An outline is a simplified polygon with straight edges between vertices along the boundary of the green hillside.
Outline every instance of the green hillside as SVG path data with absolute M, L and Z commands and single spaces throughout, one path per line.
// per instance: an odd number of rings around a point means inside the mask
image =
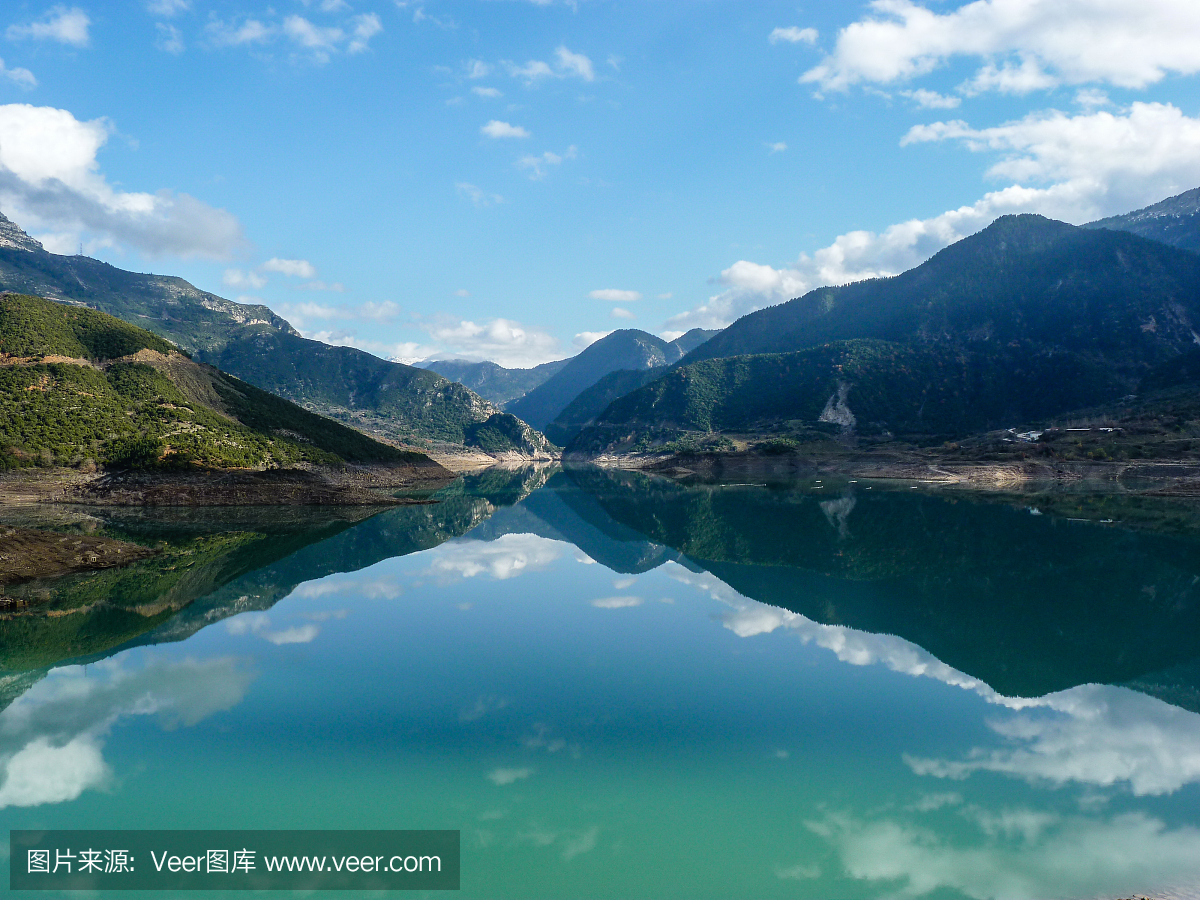
M 432 372 L 381 359 L 348 347 L 336 347 L 303 339 L 289 323 L 264 306 L 239 304 L 201 290 L 179 278 L 129 272 L 87 257 L 50 254 L 12 222 L 0 214 L 0 289 L 83 304 L 145 329 L 177 346 L 196 360 L 222 369 L 257 387 L 285 396 L 314 412 L 340 420 L 388 439 L 426 447 L 431 442 L 461 444 L 469 429 L 503 412 L 498 406 Z M 529 439 L 506 449 L 529 454 L 546 453 L 548 446 L 541 436 L 525 428 Z M 257 351 L 270 338 L 285 358 L 273 360 Z M 506 423 L 505 432 L 523 430 L 514 423 Z M 305 375 L 297 381 L 289 380 L 296 372 Z
M 571 451 L 596 452 L 617 449 L 647 450 L 687 432 L 778 433 L 793 436 L 815 428 L 817 437 L 851 430 L 862 435 L 891 435 L 925 441 L 941 441 L 973 432 L 1012 426 L 1127 393 L 1131 385 L 1102 363 L 1080 354 L 1039 352 L 1034 346 L 1004 346 L 985 352 L 965 352 L 949 347 L 914 347 L 889 342 L 864 340 L 837 342 L 793 353 L 753 355 L 707 360 L 676 368 L 649 384 L 616 400 L 568 446 Z
M 367 432 L 398 441 L 424 440 L 471 446 L 487 452 L 517 451 L 529 455 L 549 452 L 549 446 L 541 435 L 463 386 L 427 370 L 389 362 L 354 348 L 335 347 L 258 325 L 231 339 L 218 357 L 218 367 L 307 408 Z M 492 425 L 483 447 L 476 438 L 485 422 Z
M 275 468 L 305 463 L 330 465 L 351 462 L 431 463 L 422 454 L 398 450 L 184 356 L 153 334 L 98 312 L 27 296 L 8 294 L 0 299 L 0 468 L 58 465 L 133 467 Z
M 546 436 L 560 446 L 566 447 L 584 428 L 595 420 L 616 400 L 661 377 L 667 370 L 667 366 L 658 366 L 648 369 L 621 369 L 607 374 L 574 398 L 545 429 Z

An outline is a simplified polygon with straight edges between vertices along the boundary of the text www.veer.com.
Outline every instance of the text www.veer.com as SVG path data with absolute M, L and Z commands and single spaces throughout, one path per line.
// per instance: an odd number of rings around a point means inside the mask
M 286 872 L 436 872 L 441 872 L 441 859 L 437 856 L 396 856 L 388 858 L 383 856 L 360 856 L 326 857 L 290 856 L 277 857 L 265 856 L 263 860 L 267 871 Z

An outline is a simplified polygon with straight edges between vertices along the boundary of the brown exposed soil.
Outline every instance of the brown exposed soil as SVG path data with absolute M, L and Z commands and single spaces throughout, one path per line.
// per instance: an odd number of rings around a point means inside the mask
M 104 537 L 15 528 L 0 528 L 0 586 L 40 578 L 125 565 L 152 555 L 157 551 L 139 545 Z M 4 605 L 4 598 L 0 598 L 0 605 Z

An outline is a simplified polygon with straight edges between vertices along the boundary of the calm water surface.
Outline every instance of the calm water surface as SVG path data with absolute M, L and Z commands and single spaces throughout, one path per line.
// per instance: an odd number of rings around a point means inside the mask
M 460 828 L 463 898 L 1086 897 L 1200 896 L 1200 535 L 1192 510 L 1149 501 L 1067 496 L 983 501 L 863 484 L 683 487 L 647 476 L 550 470 L 476 475 L 443 491 L 438 504 L 394 509 L 357 521 L 244 512 L 57 523 L 164 543 L 165 555 L 136 569 L 20 588 L 52 600 L 0 624 L 0 820 L 5 828 Z

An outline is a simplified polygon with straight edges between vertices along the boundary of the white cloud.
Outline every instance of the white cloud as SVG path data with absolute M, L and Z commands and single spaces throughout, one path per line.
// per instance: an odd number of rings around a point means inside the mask
M 473 79 L 485 77 L 490 74 L 492 70 L 492 66 L 482 60 L 472 59 L 465 64 L 466 74 L 467 78 Z
M 311 279 L 317 276 L 317 269 L 306 260 L 299 260 L 275 258 L 271 258 L 261 265 L 260 269 L 264 271 L 273 272 L 292 277 Z
M 547 151 L 539 156 L 531 155 L 522 156 L 517 161 L 515 165 L 519 168 L 528 170 L 530 180 L 540 180 L 545 176 L 545 166 L 558 166 L 565 160 L 570 160 L 576 158 L 578 148 L 574 145 L 570 145 L 562 155 Z
M 254 272 L 231 268 L 224 271 L 222 278 L 222 282 L 225 286 L 240 289 L 258 289 L 266 285 L 268 279 Z
M 276 35 L 278 30 L 274 25 L 269 25 L 255 19 L 247 18 L 238 26 L 234 27 L 219 20 L 214 19 L 207 24 L 206 31 L 215 45 L 219 46 L 240 46 L 270 42 Z
M 469 199 L 476 207 L 483 208 L 502 203 L 504 199 L 502 195 L 486 191 L 475 185 L 465 182 L 458 182 L 455 186 L 459 194 Z
M 350 41 L 347 47 L 347 52 L 351 54 L 363 52 L 368 48 L 369 39 L 382 31 L 383 27 L 380 17 L 374 13 L 356 15 L 351 20 L 352 28 Z
M 891 896 L 914 897 L 935 893 L 962 895 L 980 900 L 1027 900 L 1048 896 L 1113 896 L 1156 895 L 1160 889 L 1186 885 L 1184 897 L 1195 883 L 1196 859 L 1200 857 L 1200 830 L 1188 825 L 1174 827 L 1137 811 L 1099 820 L 1017 809 L 996 816 L 977 808 L 965 812 L 966 827 L 960 826 L 953 842 L 926 825 L 875 817 L 865 821 L 838 814 L 808 825 L 811 830 L 830 839 L 849 877 L 875 883 Z
M 955 140 L 971 151 L 997 153 L 1002 157 L 986 171 L 989 177 L 1020 182 L 987 194 L 976 202 L 932 217 L 894 224 L 881 232 L 855 231 L 840 235 L 833 243 L 780 268 L 741 260 L 722 272 L 718 280 L 726 289 L 695 309 L 668 319 L 665 328 L 723 327 L 747 312 L 796 297 L 815 287 L 895 274 L 916 266 L 942 248 L 985 227 L 1000 215 L 1032 212 L 1078 224 L 1147 205 L 1200 184 L 1200 118 L 1188 117 L 1172 104 L 1134 103 L 1125 111 L 1092 110 L 1073 115 L 1051 110 L 991 128 L 975 129 L 960 120 L 913 126 L 901 142 L 906 145 Z
M 121 191 L 113 188 L 99 171 L 98 152 L 107 140 L 112 127 L 105 118 L 82 123 L 66 110 L 20 104 L 0 105 L 0 203 L 11 217 L 28 230 L 46 230 L 78 234 L 85 231 L 93 237 L 135 247 L 150 255 L 226 257 L 245 243 L 241 228 L 234 216 L 187 195 L 164 190 L 152 194 Z
M 904 757 L 915 773 L 958 780 L 978 771 L 996 772 L 1057 785 L 1073 782 L 1102 786 L 1126 782 L 1135 796 L 1170 794 L 1189 784 L 1200 782 L 1200 715 L 1131 690 L 1103 685 L 1084 685 L 1042 698 L 1037 706 L 1059 713 L 1050 717 L 1041 711 L 987 723 L 1007 744 L 999 749 L 976 749 L 963 761 Z
M 795 26 L 789 27 L 775 27 L 767 38 L 773 45 L 782 42 L 795 44 L 800 43 L 815 44 L 818 38 L 818 33 L 816 29 L 810 27 L 802 28 Z
M 873 0 L 870 15 L 840 30 L 834 51 L 800 78 L 802 83 L 814 83 L 826 90 L 840 90 L 859 83 L 887 84 L 924 75 L 956 56 L 982 58 L 984 65 L 973 80 L 975 89 L 1021 92 L 1066 83 L 1104 82 L 1123 87 L 1139 88 L 1159 81 L 1169 73 L 1192 74 L 1200 71 L 1200 56 L 1194 50 L 1200 40 L 1200 5 L 1176 0 L 1145 0 L 1136 4 L 1109 0 L 977 0 L 941 14 L 911 0 Z
M 146 8 L 152 15 L 169 18 L 188 10 L 191 8 L 191 0 L 147 0 L 146 4 Z
M 368 49 L 370 39 L 383 30 L 382 21 L 376 12 L 351 16 L 339 25 L 320 25 L 302 16 L 294 14 L 285 16 L 279 23 L 248 18 L 236 26 L 217 19 L 210 21 L 205 29 L 216 46 L 241 46 L 271 43 L 281 35 L 300 51 L 296 58 L 305 58 L 320 64 L 328 63 L 334 53 L 344 51 L 349 54 L 361 53 Z M 336 5 L 325 11 L 337 11 L 346 7 Z
M 270 618 L 266 613 L 252 612 L 239 615 L 226 620 L 226 629 L 229 634 L 237 636 L 253 635 L 278 646 L 299 643 L 311 643 L 320 633 L 319 627 L 313 624 L 289 627 L 281 630 L 270 630 Z
M 776 142 L 772 143 L 767 143 L 766 145 L 770 153 L 772 154 L 785 152 L 788 148 L 786 142 Z
M 561 358 L 559 341 L 543 329 L 527 327 L 509 319 L 497 318 L 478 323 L 468 320 L 442 319 L 427 326 L 429 335 L 457 357 L 478 360 L 487 359 L 506 367 L 526 368 Z
M 532 135 L 523 127 L 497 120 L 490 120 L 479 129 L 482 134 L 493 139 L 516 138 L 527 138 Z
M 294 290 L 317 291 L 325 291 L 341 293 L 345 292 L 345 286 L 339 282 L 328 283 L 320 280 L 313 280 L 294 286 Z
M 45 737 L 36 739 L 10 757 L 4 768 L 4 779 L 0 789 L 0 809 L 12 806 L 22 807 L 75 800 L 84 790 L 100 786 L 110 777 L 110 771 L 103 759 L 101 749 L 91 736 L 80 736 L 61 746 L 54 746 Z
M 315 303 L 301 303 L 297 304 L 282 303 L 274 305 L 274 309 L 300 331 L 305 334 L 314 320 L 323 321 L 344 317 L 346 313 L 339 309 Z
M 622 303 L 628 303 L 640 300 L 643 296 L 640 292 L 631 290 L 611 289 L 592 290 L 589 294 L 590 298 L 607 302 Z
M 157 37 L 154 45 L 159 49 L 177 56 L 185 51 L 185 47 L 180 30 L 173 25 L 161 22 L 155 23 Z
M 572 345 L 581 350 L 602 339 L 612 333 L 611 329 L 610 331 L 591 331 L 578 333 L 573 337 Z
M 10 25 L 6 32 L 8 39 L 13 40 L 25 39 L 50 40 L 78 47 L 88 46 L 90 19 L 84 10 L 78 7 L 68 8 L 62 5 L 55 5 L 41 19 L 24 25 Z
M 510 76 L 524 80 L 528 86 L 544 79 L 577 77 L 587 82 L 595 80 L 594 66 L 590 58 L 585 55 L 570 51 L 567 47 L 560 45 L 555 51 L 554 65 L 540 60 L 531 60 L 520 66 L 507 60 L 501 63 Z
M 613 609 L 635 607 L 643 604 L 642 598 L 634 596 L 612 596 L 591 601 L 591 605 L 597 608 L 606 609 Z
M 900 94 L 915 102 L 921 109 L 948 109 L 957 108 L 961 103 L 961 98 L 953 96 L 942 95 L 934 91 L 923 89 L 901 91 Z
M 505 786 L 520 780 L 528 779 L 535 771 L 531 768 L 526 767 L 524 768 L 498 768 L 494 770 L 487 775 L 488 780 L 492 781 L 496 786 Z
M 10 68 L 6 67 L 3 60 L 0 58 L 0 77 L 5 78 L 22 87 L 27 89 L 36 87 L 37 81 L 35 77 L 31 71 L 22 67 Z
M 595 77 L 592 62 L 587 56 L 572 52 L 564 46 L 559 46 L 555 51 L 558 71 L 564 75 L 573 75 L 579 77 L 588 82 L 593 81 Z
M 388 300 L 380 303 L 369 301 L 363 303 L 359 309 L 359 314 L 364 318 L 379 321 L 385 321 L 393 319 L 401 313 L 401 307 L 393 301 Z
M 484 576 L 497 580 L 505 580 L 525 574 L 543 570 L 563 555 L 564 547 L 562 543 L 530 534 L 506 534 L 493 541 L 486 542 L 464 539 L 444 544 L 438 551 L 429 569 L 434 575 L 464 579 Z
M 631 319 L 636 318 L 636 315 L 632 312 L 626 309 L 619 307 L 614 307 L 610 312 L 610 318 Z
M 470 91 L 480 97 L 492 99 L 503 96 L 502 92 L 495 88 L 491 87 L 473 86 Z
M 106 661 L 87 667 L 71 666 L 55 669 L 0 713 L 0 808 L 66 802 L 79 796 L 83 791 L 102 786 L 110 774 L 101 754 L 104 737 L 118 720 L 132 716 L 157 716 L 163 727 L 188 726 L 240 702 L 252 677 L 232 659 L 215 659 L 202 662 L 153 663 L 139 670 L 126 669 L 119 661 Z

